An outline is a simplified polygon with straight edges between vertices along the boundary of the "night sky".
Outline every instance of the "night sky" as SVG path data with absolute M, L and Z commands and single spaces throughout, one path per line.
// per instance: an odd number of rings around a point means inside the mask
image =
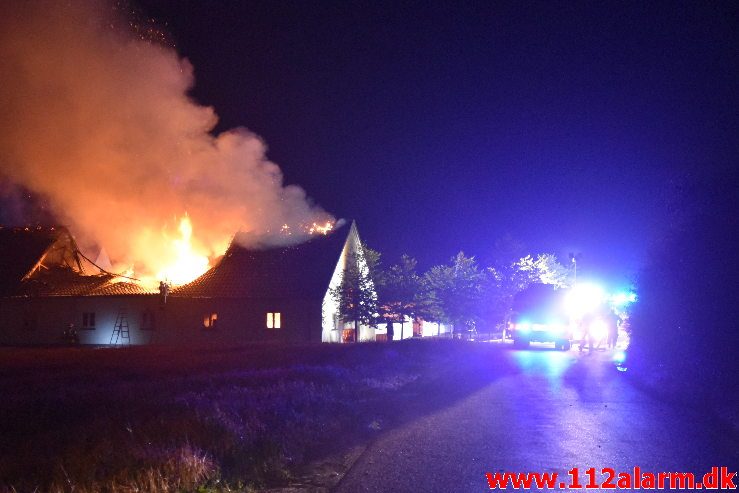
M 541 2 L 428 2 L 195 2 L 142 0 L 134 4 L 168 31 L 178 51 L 193 64 L 197 81 L 191 97 L 214 108 L 221 118 L 217 131 L 244 125 L 265 139 L 271 159 L 281 166 L 287 182 L 301 185 L 316 202 L 336 216 L 357 220 L 363 239 L 392 262 L 404 251 L 418 258 L 422 268 L 445 261 L 460 249 L 485 261 L 497 239 L 508 234 L 521 240 L 531 252 L 553 252 L 566 262 L 568 251 L 582 252 L 582 267 L 613 282 L 631 279 L 647 257 L 649 246 L 663 231 L 675 183 L 686 177 L 737 163 L 737 11 L 736 2 Z

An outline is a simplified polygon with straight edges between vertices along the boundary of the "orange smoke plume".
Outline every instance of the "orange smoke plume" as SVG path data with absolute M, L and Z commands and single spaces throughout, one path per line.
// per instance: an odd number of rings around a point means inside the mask
M 48 198 L 57 216 L 71 227 L 81 244 L 105 248 L 114 266 L 133 267 L 135 276 L 164 276 L 175 282 L 173 271 L 189 271 L 175 281 L 184 282 L 203 269 L 202 261 L 222 254 L 236 230 L 252 232 L 243 236 L 261 245 L 303 241 L 313 225 L 334 224 L 331 216 L 310 202 L 301 187 L 284 185 L 280 167 L 268 160 L 263 140 L 242 127 L 216 135 L 211 134 L 218 119 L 212 108 L 199 105 L 187 96 L 194 83 L 193 67 L 173 49 L 141 38 L 122 21 L 108 3 L 81 0 L 69 2 L 8 2 L 0 22 L 0 172 L 14 182 Z M 181 259 L 188 267 L 172 267 Z M 291 234 L 284 234 L 286 224 Z

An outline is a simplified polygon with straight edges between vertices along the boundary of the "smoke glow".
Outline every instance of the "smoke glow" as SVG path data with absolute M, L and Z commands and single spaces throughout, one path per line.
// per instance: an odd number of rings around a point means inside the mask
M 234 234 L 240 230 L 251 234 L 242 236 L 257 244 L 282 244 L 302 241 L 313 232 L 325 233 L 333 224 L 332 217 L 311 203 L 301 187 L 284 185 L 280 168 L 267 159 L 265 142 L 245 128 L 237 128 L 214 136 L 211 132 L 218 121 L 213 109 L 190 100 L 188 92 L 194 83 L 193 67 L 171 48 L 141 38 L 107 3 L 88 0 L 68 2 L 7 2 L 0 22 L 0 173 L 14 182 L 47 198 L 60 222 L 69 225 L 83 248 L 104 247 L 115 269 L 132 268 L 135 277 L 166 277 L 175 283 L 188 281 L 207 267 L 208 262 L 224 252 Z

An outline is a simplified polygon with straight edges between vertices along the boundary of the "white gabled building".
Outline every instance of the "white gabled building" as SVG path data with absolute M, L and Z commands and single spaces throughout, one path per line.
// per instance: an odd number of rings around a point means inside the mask
M 342 248 L 341 253 L 333 271 L 327 290 L 324 295 L 322 305 L 322 342 L 338 343 L 352 341 L 354 337 L 354 326 L 350 323 L 343 323 L 340 318 L 338 305 L 331 295 L 331 291 L 339 287 L 342 279 L 342 273 L 347 269 L 347 262 L 353 259 L 359 262 L 364 262 L 361 252 L 362 245 L 355 223 L 352 222 L 349 232 Z M 375 328 L 359 324 L 359 341 L 372 341 L 376 340 Z M 357 267 L 366 272 L 367 266 L 363 264 Z

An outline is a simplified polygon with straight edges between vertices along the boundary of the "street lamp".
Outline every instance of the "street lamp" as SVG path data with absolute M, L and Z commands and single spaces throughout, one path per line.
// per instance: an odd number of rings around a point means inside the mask
M 573 286 L 577 285 L 577 262 L 581 259 L 582 255 L 581 253 L 575 254 L 573 252 L 569 252 L 569 257 L 573 266 L 574 274 Z

